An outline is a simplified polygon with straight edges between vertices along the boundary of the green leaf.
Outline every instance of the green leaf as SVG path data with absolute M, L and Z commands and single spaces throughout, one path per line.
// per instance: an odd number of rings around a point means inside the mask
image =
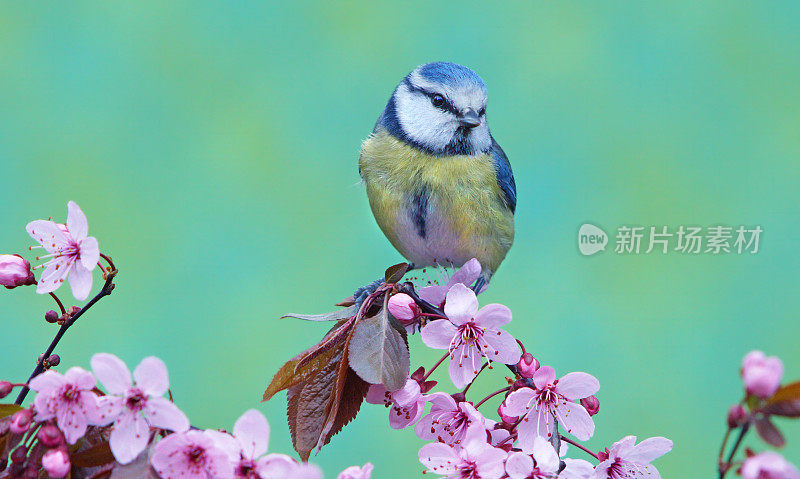
M 385 274 L 385 283 L 396 283 L 400 281 L 409 269 L 409 263 L 400 263 L 390 267 L 386 269 Z
M 23 409 L 24 408 L 20 406 L 15 404 L 0 404 L 0 419 L 11 415 Z
M 404 336 L 398 329 L 398 325 L 392 324 L 397 321 L 389 315 L 386 303 L 388 296 L 384 296 L 384 306 L 377 315 L 360 320 L 356 325 L 349 343 L 349 363 L 351 368 L 364 380 L 372 384 L 382 384 L 390 391 L 398 390 L 404 386 L 409 373 L 410 365 L 410 356 Z
M 353 305 L 346 308 L 323 314 L 305 314 L 291 313 L 281 317 L 283 318 L 292 318 L 310 321 L 337 321 L 350 318 L 358 312 L 358 306 Z

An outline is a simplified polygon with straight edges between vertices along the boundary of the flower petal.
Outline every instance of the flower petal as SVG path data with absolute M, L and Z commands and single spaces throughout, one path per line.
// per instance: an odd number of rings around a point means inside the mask
M 441 307 L 445 300 L 447 289 L 445 286 L 438 285 L 434 284 L 421 288 L 419 292 L 419 297 L 425 301 L 437 307 Z
M 468 261 L 451 276 L 447 283 L 447 288 L 451 287 L 455 284 L 460 283 L 469 286 L 473 285 L 480 275 L 482 270 L 482 268 L 478 260 L 473 258 Z
M 529 405 L 535 396 L 534 390 L 530 388 L 524 387 L 512 392 L 505 400 L 502 405 L 503 413 L 508 416 L 514 417 L 521 416 L 527 413 L 529 409 Z
M 91 425 L 104 426 L 109 424 L 117 419 L 123 411 L 124 399 L 117 396 L 107 395 L 105 396 L 97 397 L 95 405 L 92 411 L 88 412 L 87 416 Z
M 386 404 L 391 402 L 391 394 L 381 383 L 376 385 L 370 385 L 365 399 L 367 403 L 372 404 Z
M 261 456 L 267 452 L 268 448 L 270 428 L 266 418 L 262 413 L 254 409 L 250 409 L 243 414 L 236 422 L 234 426 L 233 433 L 236 438 L 242 446 L 242 451 L 246 458 L 254 459 Z
M 82 301 L 88 297 L 92 287 L 93 279 L 91 271 L 87 269 L 83 266 L 82 262 L 74 261 L 69 274 L 69 280 L 73 295 L 77 300 Z
M 559 475 L 559 479 L 589 479 L 594 472 L 594 468 L 592 464 L 587 461 L 579 459 L 570 459 L 568 458 L 564 460 L 566 467 Z
M 54 253 L 60 250 L 63 250 L 69 246 L 69 240 L 60 229 L 55 222 L 47 220 L 36 220 L 27 224 L 26 230 L 31 237 L 43 246 L 48 253 Z
M 57 372 L 52 370 L 48 370 L 32 378 L 29 383 L 29 386 L 31 390 L 41 393 L 47 393 L 56 389 L 57 389 L 67 382 L 64 376 Z
M 598 380 L 592 375 L 582 372 L 573 372 L 567 374 L 560 379 L 556 387 L 557 392 L 561 394 L 570 400 L 579 400 L 594 395 L 599 389 L 600 385 Z
M 673 442 L 667 438 L 661 437 L 652 437 L 641 442 L 637 445 L 627 454 L 626 458 L 630 461 L 642 464 L 650 462 L 657 458 L 662 456 L 672 450 Z
M 111 432 L 109 443 L 113 454 L 119 464 L 126 464 L 134 460 L 146 447 L 149 441 L 149 428 L 146 421 L 138 414 L 132 412 L 128 412 L 123 414 L 115 424 Z
M 81 262 L 87 270 L 92 271 L 97 265 L 100 258 L 100 254 L 98 242 L 95 237 L 88 237 L 81 241 L 79 245 Z
M 527 479 L 533 471 L 533 459 L 528 455 L 521 452 L 515 452 L 510 454 L 506 462 L 505 466 L 507 474 L 513 479 Z
M 85 239 L 88 233 L 88 223 L 85 215 L 77 204 L 72 201 L 68 201 L 68 213 L 66 225 L 69 232 L 72 237 L 76 242 L 80 242 L 81 240 Z
M 57 425 L 62 431 L 68 444 L 74 444 L 85 434 L 87 427 L 87 423 L 86 418 L 82 409 L 78 404 L 67 404 L 61 403 L 55 410 Z
M 548 366 L 541 366 L 534 374 L 532 378 L 535 386 L 539 389 L 541 389 L 555 381 L 555 371 L 552 367 Z
M 297 468 L 298 464 L 289 456 L 282 454 L 270 454 L 261 458 L 257 461 L 256 470 L 261 479 L 286 479 L 291 477 L 291 473 Z
M 478 310 L 478 302 L 475 293 L 470 289 L 461 283 L 457 283 L 451 287 L 447 294 L 444 309 L 445 315 L 449 318 L 451 322 L 457 326 L 463 325 L 473 319 Z
M 554 411 L 557 419 L 566 431 L 582 441 L 590 439 L 594 432 L 595 426 L 593 421 L 587 411 L 579 404 L 567 401 L 559 401 L 554 407 Z
M 461 345 L 452 352 L 449 367 L 449 373 L 451 380 L 456 387 L 460 389 L 473 381 L 481 367 L 483 357 L 477 347 Z
M 536 437 L 534 441 L 532 454 L 536 461 L 538 467 L 541 471 L 552 474 L 557 473 L 560 466 L 560 460 L 552 444 L 542 437 Z
M 188 430 L 190 425 L 188 418 L 176 405 L 167 399 L 162 397 L 150 397 L 147 401 L 145 409 L 145 415 L 150 425 L 163 429 L 171 430 L 177 432 L 182 432 Z
M 241 455 L 242 450 L 241 445 L 234 437 L 229 434 L 215 430 L 209 429 L 204 431 L 204 433 L 212 438 L 216 447 L 224 452 L 232 462 L 237 463 L 239 462 L 242 456 Z
M 38 281 L 37 290 L 37 294 L 47 294 L 56 290 L 61 286 L 69 273 L 75 260 L 74 257 L 65 256 L 63 257 L 55 258 L 50 262 Z
M 96 380 L 92 373 L 79 367 L 72 367 L 66 371 L 64 376 L 67 382 L 74 383 L 79 389 L 90 390 L 96 386 Z
M 483 335 L 483 339 L 491 349 L 489 350 L 484 349 L 484 353 L 489 360 L 499 362 L 505 364 L 514 364 L 520 361 L 521 352 L 515 339 L 508 332 L 501 330 L 497 330 L 487 329 Z
M 484 328 L 489 329 L 498 329 L 512 320 L 512 314 L 510 309 L 506 306 L 501 304 L 494 303 L 483 306 L 475 315 L 475 323 Z
M 92 357 L 90 363 L 93 371 L 96 377 L 106 389 L 109 394 L 116 395 L 120 395 L 124 393 L 132 387 L 132 381 L 131 374 L 125 363 L 116 356 L 112 354 L 104 353 L 98 353 Z
M 451 343 L 454 337 L 457 333 L 457 329 L 448 319 L 438 319 L 427 324 L 422 330 L 421 337 L 424 344 L 431 348 L 438 349 L 449 349 Z
M 165 363 L 160 359 L 152 356 L 144 358 L 134 371 L 134 378 L 137 384 L 146 394 L 154 396 L 163 396 L 167 391 L 169 386 L 168 373 Z
M 457 472 L 457 466 L 460 462 L 460 458 L 456 454 L 450 446 L 438 442 L 424 445 L 419 451 L 419 460 L 424 465 L 433 473 L 441 475 L 451 474 Z

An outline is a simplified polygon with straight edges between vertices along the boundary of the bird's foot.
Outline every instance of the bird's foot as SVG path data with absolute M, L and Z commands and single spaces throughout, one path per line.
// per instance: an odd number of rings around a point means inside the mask
M 485 277 L 481 276 L 480 275 L 472 287 L 472 289 L 476 295 L 482 292 L 482 291 L 487 284 L 487 281 Z
M 362 287 L 358 288 L 353 294 L 354 300 L 355 305 L 360 306 L 368 296 L 372 294 L 385 282 L 384 278 L 380 278 Z

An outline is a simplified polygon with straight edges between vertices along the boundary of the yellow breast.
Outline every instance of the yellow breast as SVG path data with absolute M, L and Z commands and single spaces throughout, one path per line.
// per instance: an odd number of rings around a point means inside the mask
M 504 202 L 503 194 L 497 182 L 494 164 L 490 155 L 432 156 L 400 141 L 384 131 L 379 131 L 368 138 L 363 144 L 359 162 L 361 174 L 365 182 L 372 210 L 380 227 L 392 243 L 405 257 L 419 266 L 436 263 L 451 263 L 458 265 L 474 257 L 480 261 L 489 276 L 498 267 L 512 243 L 514 234 L 513 215 Z M 415 215 L 423 214 L 427 227 L 423 238 L 414 226 Z M 420 211 L 418 202 L 414 203 L 422 191 L 425 195 L 424 211 Z

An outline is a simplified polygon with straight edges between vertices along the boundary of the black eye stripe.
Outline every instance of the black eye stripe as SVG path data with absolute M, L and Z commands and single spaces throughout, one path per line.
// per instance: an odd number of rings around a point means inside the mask
M 432 101 L 434 96 L 439 95 L 444 99 L 444 104 L 436 108 L 438 108 L 452 113 L 457 116 L 459 113 L 446 96 L 439 93 L 429 91 L 425 89 L 414 86 L 411 82 L 406 79 L 405 83 L 410 92 L 417 92 L 421 93 L 425 95 Z

